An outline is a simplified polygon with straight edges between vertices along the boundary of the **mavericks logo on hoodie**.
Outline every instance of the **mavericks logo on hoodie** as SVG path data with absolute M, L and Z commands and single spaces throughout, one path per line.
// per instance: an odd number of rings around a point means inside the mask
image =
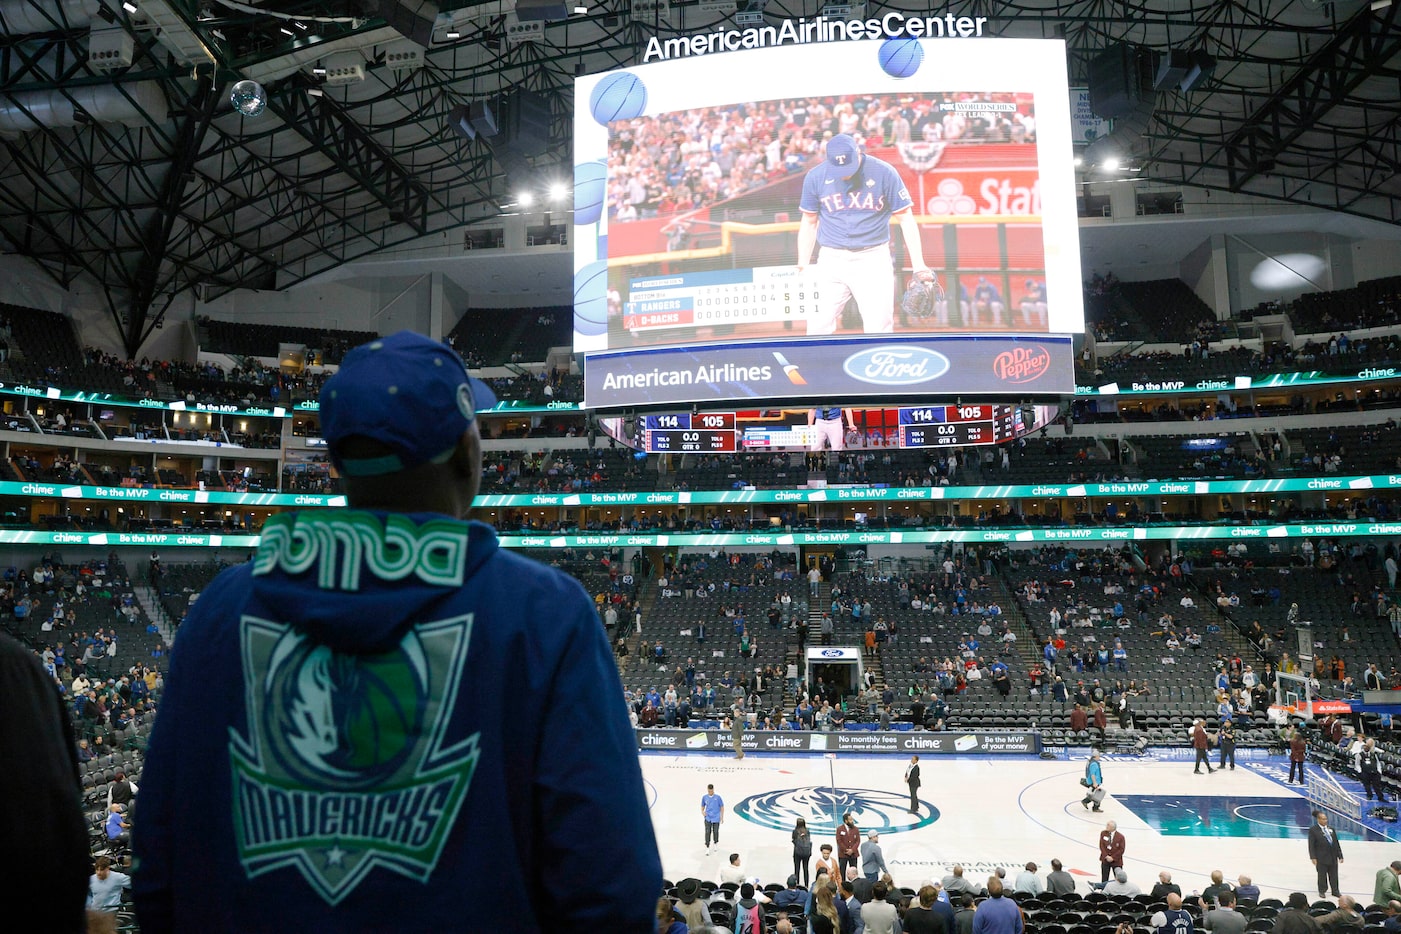
M 280 868 L 295 867 L 328 904 L 338 904 L 377 866 L 425 882 L 435 868 L 471 781 L 479 755 L 477 734 L 447 746 L 443 738 L 466 661 L 472 626 L 472 615 L 413 625 L 394 649 L 378 654 L 336 653 L 289 625 L 247 616 L 240 623 L 249 735 L 231 731 L 233 811 L 239 856 L 249 878 Z

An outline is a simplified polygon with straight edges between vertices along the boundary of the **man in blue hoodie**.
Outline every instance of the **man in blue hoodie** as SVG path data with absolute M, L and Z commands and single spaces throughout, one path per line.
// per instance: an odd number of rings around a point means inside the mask
M 180 630 L 143 773 L 133 892 L 145 934 L 196 930 L 208 932 L 429 930 L 463 925 L 463 880 L 490 879 L 499 897 L 471 904 L 469 928 L 529 932 L 555 928 L 652 934 L 660 864 L 618 673 L 592 603 L 576 580 L 500 548 L 489 526 L 464 520 L 478 489 L 482 458 L 475 412 L 495 401 L 449 347 L 403 331 L 352 350 L 321 392 L 321 429 L 351 507 L 279 515 L 267 523 L 253 561 L 224 572 L 208 586 Z M 626 866 L 627 872 L 598 874 L 598 865 Z

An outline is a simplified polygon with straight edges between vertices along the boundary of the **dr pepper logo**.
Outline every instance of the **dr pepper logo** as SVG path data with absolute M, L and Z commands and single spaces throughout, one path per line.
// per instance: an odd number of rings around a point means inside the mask
M 1032 381 L 1040 377 L 1050 368 L 1051 356 L 1048 350 L 1041 346 L 1036 345 L 1029 347 L 1020 347 L 999 353 L 992 363 L 993 372 L 999 380 L 1012 383 L 1024 383 Z

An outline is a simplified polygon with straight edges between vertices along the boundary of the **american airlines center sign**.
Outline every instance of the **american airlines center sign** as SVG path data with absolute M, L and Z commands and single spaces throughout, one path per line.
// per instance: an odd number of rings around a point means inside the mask
M 644 63 L 730 51 L 812 43 L 870 39 L 905 38 L 983 38 L 988 22 L 988 17 L 957 16 L 951 13 L 941 15 L 909 16 L 897 11 L 892 11 L 879 18 L 845 20 L 823 17 L 784 20 L 774 25 L 761 25 L 663 39 L 655 35 L 649 38 L 643 59 Z
M 844 752 L 862 754 L 930 755 L 935 754 L 960 755 L 1039 754 L 1042 748 L 1040 735 L 1034 732 L 978 732 L 875 731 L 850 730 L 832 733 L 789 731 L 744 731 L 741 745 L 746 752 L 806 753 L 815 752 Z M 733 751 L 731 732 L 720 730 L 636 729 L 638 749 L 680 752 Z

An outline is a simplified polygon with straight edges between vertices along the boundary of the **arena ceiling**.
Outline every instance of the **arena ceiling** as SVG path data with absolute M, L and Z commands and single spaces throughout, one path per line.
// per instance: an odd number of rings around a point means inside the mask
M 727 18 L 684 0 L 635 18 L 631 0 L 586 0 L 565 20 L 547 22 L 534 41 L 513 42 L 514 1 L 334 0 L 0 0 L 0 244 L 34 260 L 64 285 L 86 276 L 103 287 L 133 353 L 176 297 L 196 289 L 209 299 L 237 288 L 280 288 L 334 271 L 350 261 L 425 237 L 453 237 L 460 228 L 509 211 L 519 177 L 569 178 L 568 122 L 572 77 L 637 62 L 647 37 L 709 30 Z M 986 16 L 993 35 L 1066 38 L 1073 84 L 1085 84 L 1089 61 L 1110 43 L 1129 42 L 1148 50 L 1204 51 L 1218 63 L 1208 82 L 1191 92 L 1158 93 L 1155 112 L 1131 157 L 1145 179 L 1262 196 L 1401 226 L 1401 36 L 1396 5 L 1383 0 L 1147 0 L 1141 4 L 1106 0 L 956 0 L 938 8 L 871 1 L 867 16 L 887 11 Z M 505 167 L 483 140 L 468 141 L 448 128 L 451 109 L 511 89 L 534 91 L 550 104 L 549 144 L 506 177 Z M 267 87 L 268 110 L 254 119 L 229 106 L 229 87 L 247 77 Z M 764 13 L 770 20 L 818 15 L 822 0 L 770 0 Z M 364 80 L 330 87 L 323 70 L 363 62 Z

